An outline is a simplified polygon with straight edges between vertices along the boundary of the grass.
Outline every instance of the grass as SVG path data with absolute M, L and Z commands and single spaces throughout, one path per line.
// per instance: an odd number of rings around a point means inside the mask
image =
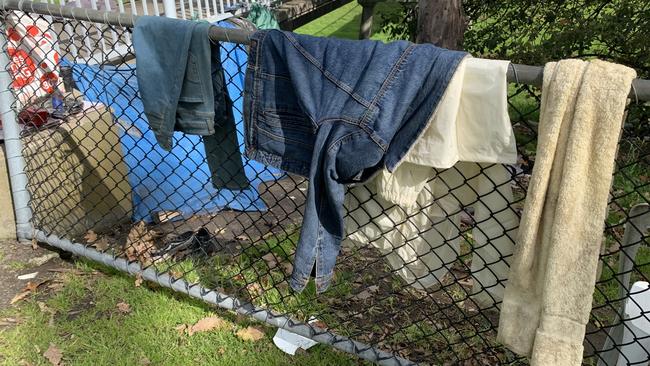
M 10 269 L 16 271 L 20 271 L 25 269 L 29 267 L 28 263 L 27 263 L 20 261 L 12 261 L 8 263 L 8 265 Z
M 105 274 L 91 274 L 97 265 L 80 262 L 77 267 L 88 275 L 67 274 L 62 279 L 64 286 L 61 291 L 49 296 L 38 296 L 0 313 L 0 318 L 16 318 L 20 322 L 15 327 L 0 329 L 0 364 L 10 366 L 27 363 L 35 365 L 50 365 L 42 355 L 52 342 L 62 351 L 64 362 L 68 365 L 144 365 L 147 359 L 151 365 L 318 365 L 354 365 L 360 363 L 352 357 L 325 346 L 319 345 L 302 354 L 291 357 L 283 353 L 273 345 L 271 339 L 275 329 L 264 327 L 266 337 L 256 342 L 242 341 L 235 335 L 236 331 L 253 324 L 245 320 L 241 321 L 232 313 L 214 309 L 201 302 L 162 288 L 135 287 L 133 278 L 105 268 L 101 269 Z M 180 333 L 174 328 L 180 324 L 193 324 L 201 318 L 216 315 L 227 320 L 229 325 L 225 330 L 198 333 L 191 336 Z M 130 313 L 125 314 L 118 311 L 117 306 L 121 301 L 130 305 Z M 47 310 L 43 312 L 43 303 Z
M 315 36 L 330 37 L 334 37 L 348 39 L 358 39 L 362 7 L 355 1 L 353 1 L 295 30 L 296 33 L 306 34 Z M 379 31 L 380 27 L 382 15 L 391 12 L 397 11 L 399 5 L 391 1 L 376 4 L 373 20 L 373 32 L 371 39 L 387 42 L 387 35 Z

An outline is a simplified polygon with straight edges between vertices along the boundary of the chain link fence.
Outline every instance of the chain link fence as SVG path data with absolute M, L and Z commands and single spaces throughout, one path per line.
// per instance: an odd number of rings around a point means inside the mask
M 254 187 L 243 191 L 215 190 L 211 184 L 202 139 L 177 132 L 170 154 L 157 147 L 138 96 L 130 28 L 5 9 L 1 30 L 8 38 L 2 49 L 10 56 L 9 72 L 13 78 L 14 110 L 19 119 L 34 238 L 214 303 L 383 364 L 487 365 L 528 363 L 496 343 L 499 309 L 515 234 L 535 157 L 540 90 L 524 83 L 509 85 L 510 112 L 521 161 L 514 166 L 461 163 L 437 176 L 427 187 L 433 200 L 424 201 L 414 210 L 388 205 L 367 186 L 350 187 L 346 200 L 348 238 L 344 241 L 333 284 L 327 292 L 317 296 L 313 284 L 298 295 L 288 287 L 306 193 L 306 180 L 245 160 L 246 172 Z M 634 205 L 649 202 L 650 163 L 649 136 L 638 134 L 649 121 L 636 111 L 644 106 L 632 103 L 621 138 L 604 239 L 599 278 L 593 300 L 593 310 L 585 341 L 585 364 L 597 365 L 611 329 L 622 322 L 620 313 L 628 295 L 628 281 L 649 281 L 650 263 L 643 209 L 630 213 Z M 247 47 L 222 41 L 222 59 L 237 125 L 242 125 L 242 84 Z M 125 52 L 112 60 L 71 57 L 74 48 L 87 43 L 107 43 Z M 619 349 L 626 345 L 617 339 L 609 349 Z M 47 59 L 56 60 L 56 67 L 48 69 Z M 238 140 L 243 143 L 242 127 L 238 126 Z M 630 344 L 643 344 L 644 338 L 636 338 Z

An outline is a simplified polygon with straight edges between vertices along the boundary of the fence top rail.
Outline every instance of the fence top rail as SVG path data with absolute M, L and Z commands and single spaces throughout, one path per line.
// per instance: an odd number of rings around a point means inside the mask
M 68 7 L 62 7 L 57 5 L 26 0 L 0 0 L 0 10 L 19 10 L 69 19 L 80 20 L 117 26 L 132 28 L 140 16 L 122 13 L 100 11 L 86 8 Z M 516 64 L 512 64 L 507 73 L 508 81 L 540 87 L 543 79 L 543 67 Z M 244 30 L 211 26 L 208 36 L 214 41 L 224 41 L 242 44 L 249 44 L 252 32 Z M 634 79 L 629 96 L 633 101 L 638 102 L 650 101 L 650 80 L 640 79 Z

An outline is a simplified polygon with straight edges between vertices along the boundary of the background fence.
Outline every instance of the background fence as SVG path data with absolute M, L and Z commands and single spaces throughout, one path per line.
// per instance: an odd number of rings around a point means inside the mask
M 167 286 L 380 363 L 389 364 L 418 363 L 460 365 L 525 364 L 526 360 L 516 356 L 495 341 L 503 286 L 515 234 L 535 156 L 540 91 L 532 85 L 510 84 L 510 112 L 521 161 L 515 166 L 460 164 L 442 173 L 427 187 L 436 200 L 423 202 L 413 211 L 383 203 L 367 186 L 350 188 L 346 201 L 348 238 L 344 241 L 333 284 L 327 292 L 317 296 L 312 283 L 301 295 L 291 291 L 288 282 L 299 232 L 306 191 L 305 180 L 246 160 L 246 173 L 254 187 L 243 191 L 215 190 L 211 184 L 202 139 L 177 133 L 170 154 L 157 147 L 138 98 L 132 45 L 124 43 L 126 56 L 112 64 L 80 62 L 70 49 L 55 40 L 76 36 L 69 30 L 92 23 L 63 17 L 4 9 L 1 33 L 9 35 L 2 48 L 7 53 L 15 103 L 3 115 L 6 140 L 12 110 L 18 117 L 33 230 L 22 234 Z M 605 231 L 601 267 L 585 343 L 585 364 L 597 364 L 610 330 L 622 321 L 618 314 L 628 295 L 626 288 L 630 280 L 649 281 L 650 258 L 643 220 L 647 209 L 640 207 L 630 214 L 633 205 L 648 203 L 650 175 L 647 120 L 636 100 L 630 106 L 621 139 Z M 222 41 L 222 59 L 237 121 L 241 132 L 242 91 L 246 46 Z M 131 37 L 131 28 L 108 18 L 101 39 L 110 45 Z M 15 25 L 45 23 L 54 37 L 41 36 Z M 48 58 L 63 60 L 55 69 L 37 74 L 41 61 Z M 17 45 L 36 41 L 36 47 L 19 52 Z M 49 109 L 50 117 L 41 118 L 42 108 Z M 646 338 L 637 338 L 627 344 L 642 344 Z M 63 103 L 50 96 L 62 93 Z M 629 241 L 623 241 L 627 224 Z M 622 348 L 620 341 L 608 348 Z

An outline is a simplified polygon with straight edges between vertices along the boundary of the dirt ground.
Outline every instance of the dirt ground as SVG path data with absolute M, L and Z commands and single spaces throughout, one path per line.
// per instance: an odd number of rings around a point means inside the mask
M 62 269 L 68 269 L 72 267 L 71 262 L 62 259 L 58 252 L 37 245 L 34 249 L 30 244 L 25 244 L 10 240 L 0 240 L 0 283 L 4 284 L 0 288 L 0 310 L 4 309 L 10 306 L 11 301 L 29 282 L 38 283 L 49 280 L 54 280 Z M 37 272 L 34 278 L 19 280 L 18 276 L 30 274 Z M 63 257 L 67 257 L 64 252 Z

